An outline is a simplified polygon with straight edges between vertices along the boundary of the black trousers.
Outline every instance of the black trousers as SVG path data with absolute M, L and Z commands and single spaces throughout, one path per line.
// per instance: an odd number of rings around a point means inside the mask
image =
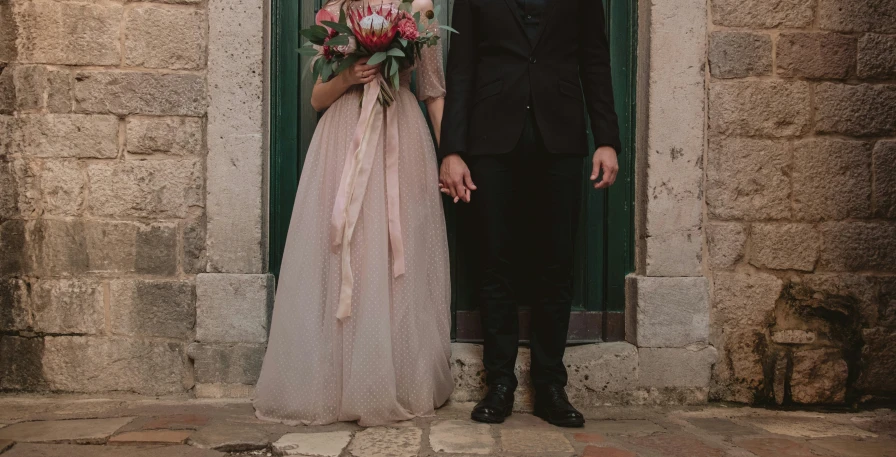
M 517 380 L 514 371 L 519 339 L 518 308 L 521 304 L 531 306 L 531 377 L 536 389 L 550 384 L 567 385 L 567 373 L 563 362 L 573 294 L 574 245 L 583 191 L 583 156 L 547 154 L 534 120 L 530 115 L 517 147 L 509 154 L 470 157 L 469 162 L 472 178 L 478 189 L 472 195 L 466 225 L 476 261 L 476 300 L 479 306 L 485 338 L 484 361 L 489 386 L 500 383 L 516 388 Z

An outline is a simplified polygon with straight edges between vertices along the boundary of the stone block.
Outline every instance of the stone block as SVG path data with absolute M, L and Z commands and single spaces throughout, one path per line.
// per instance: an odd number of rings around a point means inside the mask
M 845 399 L 848 370 L 847 364 L 841 356 L 840 349 L 830 348 L 799 351 L 793 353 L 793 368 L 790 386 L 791 390 L 791 396 L 794 402 L 804 404 L 832 404 L 843 403 Z
M 119 417 L 115 418 L 81 419 L 66 420 L 34 421 L 23 422 L 0 430 L 0 438 L 14 439 L 19 442 L 53 443 L 92 444 L 104 444 L 113 433 L 134 420 L 134 417 Z
M 351 456 L 373 456 L 408 457 L 416 457 L 421 452 L 422 436 L 423 432 L 420 428 L 410 426 L 398 428 L 378 427 L 369 428 L 356 433 L 348 448 Z
M 791 270 L 810 271 L 814 270 L 819 254 L 822 240 L 821 236 L 811 224 L 784 224 L 753 224 L 751 231 L 751 241 L 749 257 L 750 263 L 756 267 L 783 270 Z
M 661 278 L 657 277 L 629 276 L 625 284 L 629 288 L 626 306 L 626 340 L 639 347 L 682 347 L 699 342 L 707 342 L 709 335 L 709 295 L 707 279 L 702 277 Z
M 450 399 L 455 402 L 472 402 L 481 400 L 487 388 L 485 376 L 485 370 L 482 362 L 483 350 L 482 345 L 463 343 L 452 343 L 452 347 L 450 363 L 455 387 Z
M 737 27 L 770 28 L 784 27 L 788 28 L 807 27 L 811 25 L 813 20 L 813 0 L 783 0 L 779 1 L 761 0 L 712 0 L 712 12 L 713 22 L 718 25 Z
M 507 428 L 503 428 L 500 432 L 500 441 L 502 453 L 507 453 L 513 455 L 523 455 L 527 454 L 536 455 L 556 454 L 563 455 L 574 455 L 574 450 L 570 443 L 561 431 L 549 430 Z
M 175 275 L 177 268 L 177 232 L 175 223 L 163 222 L 148 224 L 132 222 L 119 222 L 87 221 L 86 226 L 86 242 L 90 260 L 90 271 L 99 272 L 130 272 L 157 275 Z
M 34 324 L 33 328 L 37 332 L 56 334 L 95 334 L 102 333 L 105 327 L 104 314 L 104 293 L 102 284 L 96 280 L 80 279 L 40 280 L 33 286 L 30 306 L 33 314 Z
M 82 215 L 85 201 L 87 184 L 87 174 L 79 162 L 74 160 L 64 160 L 60 161 L 44 161 L 40 181 L 42 207 L 45 214 L 56 216 L 77 216 Z
M 856 70 L 857 52 L 857 41 L 855 37 L 836 33 L 816 32 L 794 32 L 783 33 L 778 37 L 776 62 L 778 76 L 791 77 L 825 79 L 844 79 L 854 75 Z
M 709 256 L 709 265 L 714 270 L 723 270 L 731 268 L 741 261 L 744 257 L 747 235 L 747 229 L 743 224 L 737 223 L 713 222 L 706 225 L 706 234 Z
M 18 279 L 0 279 L 0 331 L 7 332 L 32 329 L 33 325 L 33 316 L 31 310 L 31 298 L 29 292 L 29 284 L 22 280 Z
M 155 3 L 168 4 L 181 4 L 185 5 L 194 4 L 199 4 L 204 0 L 148 0 Z M 127 2 L 142 2 L 147 0 L 124 0 Z
M 811 331 L 799 330 L 786 330 L 774 332 L 771 336 L 772 341 L 779 344 L 788 344 L 801 345 L 814 343 L 817 338 L 817 334 Z
M 713 446 L 692 435 L 664 433 L 640 437 L 629 438 L 629 442 L 642 447 L 650 449 L 655 453 L 664 457 L 723 457 L 729 455 L 725 450 L 717 445 Z
M 818 0 L 817 26 L 822 29 L 843 32 L 865 32 L 896 33 L 896 0 L 854 0 L 846 2 L 839 0 Z
M 63 65 L 117 65 L 121 63 L 120 35 L 119 31 L 123 9 L 122 5 L 105 3 L 101 4 L 86 4 L 67 2 L 50 2 L 41 1 L 22 3 L 14 10 L 19 31 L 18 44 L 18 58 L 20 62 L 33 63 L 47 63 Z
M 892 396 L 896 389 L 896 379 L 893 375 L 896 371 L 896 334 L 891 328 L 881 327 L 861 330 L 865 344 L 862 348 L 861 358 L 863 365 L 863 369 L 857 382 L 857 386 L 866 394 L 882 396 Z
M 631 391 L 637 383 L 639 372 L 638 349 L 632 345 L 624 342 L 614 342 L 568 347 L 565 354 L 564 361 L 567 366 L 569 380 L 567 387 L 568 394 L 574 402 L 584 405 L 599 405 L 615 399 L 614 394 Z M 529 373 L 524 373 L 527 378 Z
M 206 110 L 206 80 L 202 75 L 188 74 L 156 73 L 127 71 L 84 71 L 75 72 L 74 95 L 75 111 L 82 113 L 111 113 L 119 115 L 140 114 L 161 115 L 202 116 Z
M 47 384 L 44 373 L 43 360 L 43 355 L 45 351 L 45 343 L 43 338 L 27 338 L 5 335 L 0 338 L 0 388 L 7 390 L 26 390 L 31 391 L 47 389 Z
M 733 328 L 722 331 L 714 330 L 717 335 L 714 342 L 722 354 L 713 371 L 714 393 L 714 399 L 744 403 L 755 403 L 756 393 L 762 390 L 765 386 L 764 362 L 765 350 L 768 344 L 761 329 L 739 328 Z
M 890 218 L 896 218 L 896 141 L 881 141 L 877 143 L 873 152 L 872 169 L 872 174 L 874 177 L 873 190 L 874 214 L 879 217 Z
M 17 56 L 17 52 L 16 39 L 18 34 L 18 30 L 13 11 L 13 6 L 12 2 L 0 2 L 0 64 L 15 61 Z
M 197 383 L 194 387 L 194 393 L 197 398 L 255 398 L 255 385 L 233 384 L 209 384 Z
M 8 115 L 13 114 L 16 110 L 17 97 L 14 76 L 15 65 L 11 65 L 0 62 L 0 115 Z M 0 8 L 4 8 L 1 4 Z
M 710 216 L 720 219 L 762 220 L 777 219 L 788 219 L 791 215 L 791 193 L 790 172 L 792 156 L 792 147 L 787 143 L 767 140 L 722 138 L 710 139 L 706 176 L 707 186 L 706 203 Z
M 892 35 L 866 34 L 859 39 L 858 46 L 858 76 L 864 78 L 889 79 L 896 78 L 896 52 L 892 52 L 896 47 L 896 36 Z
M 273 299 L 273 277 L 268 274 L 251 275 L 229 274 L 199 274 L 196 279 L 197 295 L 197 313 L 196 340 L 205 343 L 266 343 Z
M 145 280 L 113 280 L 110 285 L 112 330 L 114 334 L 131 336 L 162 337 L 181 339 L 191 339 L 195 321 L 195 292 L 193 283 L 189 281 Z
M 686 231 L 671 231 L 654 235 L 648 234 L 645 238 L 646 248 L 646 274 L 651 276 L 664 277 L 677 277 L 700 276 L 702 267 L 703 241 L 702 230 L 698 226 Z M 688 218 L 699 212 L 700 205 L 695 201 L 682 201 L 680 205 L 665 205 L 666 209 L 670 209 L 680 217 L 684 213 L 688 214 L 681 219 Z M 654 222 L 654 227 L 662 226 L 671 221 L 674 225 L 675 219 L 668 219 L 664 221 L 659 217 L 650 217 L 648 221 L 648 227 Z M 648 213 L 653 213 L 652 209 L 657 209 L 657 205 L 648 209 Z
M 266 12 L 263 5 L 255 1 L 240 0 L 236 1 L 210 0 L 208 4 L 209 37 L 207 82 L 210 89 L 207 128 L 209 158 L 207 162 L 207 179 L 208 255 L 209 271 L 228 273 L 265 273 L 266 236 L 265 217 L 267 210 L 264 199 L 266 178 L 265 159 L 266 116 L 264 79 L 266 50 L 265 35 Z
M 153 154 L 162 154 L 170 156 L 186 156 L 202 154 L 204 139 L 201 118 L 177 117 L 154 117 L 132 116 L 127 119 L 126 129 L 126 151 L 130 154 L 148 155 Z
M 41 163 L 35 160 L 19 158 L 7 161 L 0 158 L 0 218 L 9 219 L 28 218 L 40 214 L 41 191 L 40 186 L 41 174 Z
M 280 456 L 304 456 L 327 457 L 339 457 L 352 438 L 352 432 L 347 430 L 335 431 L 311 433 L 289 433 L 283 436 L 271 445 L 276 454 Z
M 713 299 L 713 328 L 749 329 L 759 327 L 771 320 L 775 305 L 783 289 L 783 284 L 781 280 L 772 275 L 764 273 L 740 273 L 718 272 L 713 275 L 713 284 L 714 288 Z
M 794 145 L 794 162 L 792 176 L 794 218 L 812 221 L 854 218 L 865 218 L 871 215 L 872 169 L 872 143 L 818 138 L 799 141 Z
M 856 136 L 884 136 L 896 133 L 896 117 L 891 114 L 896 111 L 896 85 L 872 85 L 868 84 L 852 85 L 829 83 L 822 83 L 816 89 L 815 97 L 816 109 L 816 120 L 815 131 L 821 133 L 832 133 Z
M 764 81 L 748 81 L 715 83 L 710 86 L 709 97 L 709 131 L 716 135 L 729 135 L 775 137 L 789 137 L 802 135 L 809 131 L 811 119 L 810 87 L 806 82 L 786 81 Z
M 713 32 L 710 36 L 709 53 L 708 57 L 712 76 L 720 78 L 741 78 L 749 76 L 771 75 L 772 67 L 772 43 L 770 35 L 762 33 L 758 33 L 734 31 Z
M 125 21 L 125 37 L 124 44 L 126 65 L 136 67 L 178 69 L 198 69 L 204 66 L 204 59 L 206 52 L 205 33 L 206 29 L 205 14 L 202 10 L 164 8 L 153 6 L 139 6 L 127 11 Z
M 712 366 L 717 362 L 717 350 L 711 346 L 699 345 L 695 345 L 683 348 L 639 348 L 639 386 L 655 388 L 670 387 L 709 387 Z
M 46 220 L 32 221 L 27 224 L 27 238 L 33 252 L 35 272 L 42 276 L 76 276 L 90 271 L 91 258 L 88 254 L 87 235 L 84 221 L 75 219 L 71 221 L 59 220 Z
M 16 276 L 29 273 L 32 266 L 31 250 L 25 221 L 19 220 L 8 220 L 0 223 L 0 276 L 16 275 Z
M 206 220 L 204 216 L 198 218 L 188 219 L 181 223 L 183 232 L 183 271 L 188 274 L 206 273 L 207 269 L 206 244 Z
M 65 69 L 40 65 L 18 65 L 9 67 L 15 87 L 14 96 L 14 108 L 20 111 L 25 110 L 39 110 L 45 108 L 52 113 L 67 113 L 71 111 L 72 105 L 72 82 L 70 72 Z
M 463 420 L 447 420 L 433 423 L 431 427 L 429 436 L 430 446 L 433 451 L 455 454 L 469 454 L 490 455 L 494 453 L 496 445 L 488 424 L 478 424 Z
M 824 239 L 818 267 L 819 271 L 867 271 L 896 272 L 896 225 L 883 222 L 833 222 L 823 224 L 819 227 Z
M 106 217 L 120 217 L 124 216 L 141 217 L 179 218 L 187 216 L 189 207 L 203 206 L 203 187 L 201 163 L 196 160 L 146 160 L 137 161 L 96 162 L 88 164 L 89 188 L 88 209 L 92 215 Z
M 829 309 L 839 314 L 845 315 L 851 313 L 849 309 L 844 308 L 844 304 L 858 311 L 861 317 L 861 323 L 863 327 L 875 326 L 888 320 L 885 300 L 887 283 L 884 277 L 872 276 L 861 274 L 828 273 L 808 275 L 792 279 L 792 283 L 801 287 L 791 289 L 790 294 L 808 305 L 817 309 Z
M 69 158 L 114 158 L 118 156 L 119 121 L 116 116 L 102 115 L 62 114 L 49 114 L 43 115 L 32 114 L 19 116 L 17 124 L 19 132 L 12 141 L 11 149 L 15 152 L 38 157 Z
M 140 431 L 133 431 L 121 433 L 112 437 L 108 441 L 108 445 L 172 445 L 184 443 L 193 431 L 177 430 L 142 430 Z
M 193 343 L 188 348 L 188 355 L 194 362 L 194 375 L 197 383 L 215 384 L 213 383 L 255 385 L 258 379 L 265 353 L 266 345 L 262 344 L 211 344 Z
M 183 344 L 113 338 L 77 337 L 47 337 L 45 341 L 42 362 L 43 373 L 49 390 L 58 391 L 91 393 L 111 391 L 131 391 L 139 394 L 156 395 L 183 392 L 188 374 Z

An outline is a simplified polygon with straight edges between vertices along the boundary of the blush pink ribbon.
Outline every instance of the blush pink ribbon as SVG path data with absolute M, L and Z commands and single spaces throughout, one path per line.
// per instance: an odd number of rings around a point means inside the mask
M 396 99 L 388 108 L 382 108 L 378 100 L 381 90 L 387 90 L 385 80 L 381 77 L 364 86 L 360 116 L 345 163 L 331 219 L 331 241 L 335 249 L 341 247 L 341 281 L 339 301 L 336 316 L 340 321 L 351 316 L 354 277 L 351 268 L 351 241 L 360 213 L 378 147 L 382 140 L 383 126 L 385 119 L 385 132 L 384 151 L 388 228 L 392 259 L 392 274 L 395 279 L 406 273 L 400 217 L 398 172 L 399 158 L 398 108 Z

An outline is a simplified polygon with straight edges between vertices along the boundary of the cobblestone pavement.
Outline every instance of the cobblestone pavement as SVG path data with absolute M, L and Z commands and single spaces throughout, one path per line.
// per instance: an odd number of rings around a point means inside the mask
M 887 408 L 853 412 L 779 411 L 721 405 L 685 408 L 627 407 L 595 408 L 584 429 L 570 430 L 553 427 L 530 415 L 516 412 L 504 425 L 494 426 L 472 423 L 468 418 L 471 404 L 453 404 L 442 408 L 434 418 L 423 418 L 392 426 L 363 429 L 351 423 L 319 427 L 294 427 L 257 421 L 248 401 L 123 397 L 97 399 L 67 396 L 0 396 L 0 457 L 190 457 L 237 456 L 401 457 L 424 456 L 468 457 L 479 455 L 513 456 L 656 457 L 800 457 L 805 456 L 896 457 L 896 413 Z

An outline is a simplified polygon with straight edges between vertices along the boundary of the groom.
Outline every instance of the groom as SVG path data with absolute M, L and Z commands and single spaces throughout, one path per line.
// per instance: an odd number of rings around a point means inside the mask
M 447 71 L 447 95 L 442 129 L 440 181 L 444 191 L 458 201 L 468 202 L 470 235 L 477 258 L 477 296 L 485 338 L 484 363 L 487 372 L 488 394 L 472 411 L 474 421 L 498 424 L 511 414 L 517 381 L 514 370 L 519 338 L 517 309 L 519 293 L 516 271 L 521 268 L 531 272 L 534 294 L 523 297 L 532 308 L 531 331 L 531 376 L 535 391 L 535 414 L 557 426 L 582 427 L 584 416 L 571 405 L 564 390 L 568 377 L 563 361 L 573 293 L 574 242 L 582 198 L 582 161 L 588 153 L 585 112 L 587 108 L 596 147 L 590 179 L 597 190 L 613 185 L 618 169 L 616 152 L 620 150 L 617 116 L 614 107 L 604 13 L 601 0 L 455 0 L 452 25 L 459 33 L 452 36 Z

